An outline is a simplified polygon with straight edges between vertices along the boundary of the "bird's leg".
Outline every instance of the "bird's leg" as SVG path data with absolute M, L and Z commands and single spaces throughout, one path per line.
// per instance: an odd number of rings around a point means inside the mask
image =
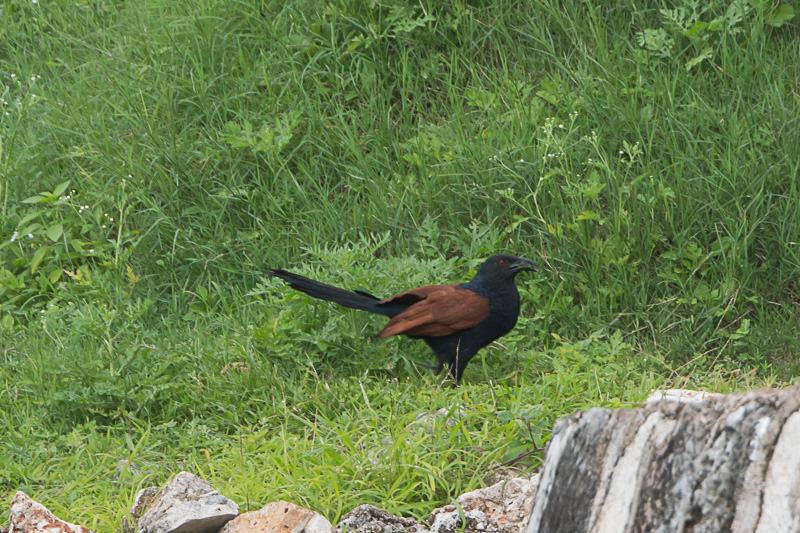
M 457 369 L 459 366 L 460 349 L 461 343 L 461 337 L 459 337 L 457 344 L 456 350 L 456 354 L 455 363 Z M 458 383 L 458 379 L 459 377 L 457 374 L 456 376 L 456 383 Z
M 531 427 L 530 421 L 528 421 L 528 427 L 529 437 L 534 447 L 535 448 L 531 451 L 534 452 L 544 451 L 546 449 L 543 447 L 539 447 L 534 437 Z
M 459 337 L 457 343 L 455 360 L 451 365 L 449 370 L 455 381 L 455 385 L 459 386 L 460 382 L 461 372 L 461 368 L 459 364 L 460 352 L 461 341 L 461 337 Z

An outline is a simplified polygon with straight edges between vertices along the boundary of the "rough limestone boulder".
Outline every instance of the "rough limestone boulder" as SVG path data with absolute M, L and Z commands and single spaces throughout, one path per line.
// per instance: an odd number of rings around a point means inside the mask
M 226 524 L 218 533 L 331 533 L 332 525 L 327 519 L 315 512 L 286 501 L 271 502 L 259 510 L 243 513 Z
M 161 489 L 155 486 L 151 486 L 140 490 L 136 496 L 133 504 L 129 512 L 129 516 L 123 516 L 122 521 L 122 529 L 123 533 L 137 533 L 137 525 L 141 516 L 150 505 L 159 493 Z
M 139 533 L 215 533 L 225 524 L 238 515 L 238 505 L 214 490 L 208 482 L 188 472 L 179 472 L 153 499 L 137 523 Z M 141 491 L 137 501 L 142 497 Z
M 33 500 L 20 490 L 15 495 L 10 506 L 10 525 L 8 529 L 9 533 L 91 533 L 88 528 L 63 521 L 54 516 L 48 509 L 41 504 Z
M 525 526 L 525 520 L 529 515 L 533 498 L 538 482 L 538 475 L 526 478 L 514 478 L 502 481 L 492 486 L 463 494 L 456 501 L 457 505 L 450 505 L 434 510 L 426 525 L 412 518 L 398 517 L 382 509 L 369 505 L 361 505 L 345 515 L 332 533 L 522 533 Z M 462 515 L 466 522 L 462 523 Z
M 340 522 L 332 532 L 337 533 L 428 533 L 427 527 L 413 518 L 399 517 L 372 505 L 362 504 L 343 516 Z
M 783 390 L 762 390 L 689 403 L 664 401 L 649 403 L 636 410 L 618 410 L 594 409 L 562 419 L 555 426 L 549 443 L 527 532 L 671 532 L 800 533 L 800 385 Z
M 539 475 L 528 478 L 515 478 L 497 483 L 489 487 L 462 494 L 457 500 L 460 510 L 454 505 L 449 505 L 434 511 L 429 519 L 431 533 L 523 533 L 526 519 L 530 513 L 533 499 L 539 480 Z M 462 524 L 461 513 L 466 520 L 466 525 Z

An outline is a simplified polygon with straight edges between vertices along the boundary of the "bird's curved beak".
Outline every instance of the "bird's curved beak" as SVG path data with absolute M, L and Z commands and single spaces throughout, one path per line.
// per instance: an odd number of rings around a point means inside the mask
M 516 273 L 524 271 L 528 271 L 532 272 L 536 271 L 537 264 L 533 261 L 525 258 L 519 257 L 511 266 L 511 268 L 515 274 Z

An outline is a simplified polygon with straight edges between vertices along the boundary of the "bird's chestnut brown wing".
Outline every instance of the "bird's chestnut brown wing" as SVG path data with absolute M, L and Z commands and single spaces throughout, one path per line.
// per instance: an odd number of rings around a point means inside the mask
M 419 336 L 445 336 L 476 325 L 490 314 L 488 299 L 467 289 L 460 288 L 456 285 L 440 285 L 418 288 L 398 295 L 383 302 L 387 303 L 399 301 L 417 301 L 392 318 L 378 335 L 379 339 L 396 335 Z

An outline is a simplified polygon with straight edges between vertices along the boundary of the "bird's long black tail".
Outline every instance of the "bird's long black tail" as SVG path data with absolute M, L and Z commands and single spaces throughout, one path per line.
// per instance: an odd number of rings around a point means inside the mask
M 390 314 L 376 305 L 381 299 L 362 291 L 350 291 L 319 282 L 281 269 L 271 269 L 266 272 L 285 281 L 294 289 L 302 292 L 314 298 L 333 302 L 345 307 L 386 315 Z

